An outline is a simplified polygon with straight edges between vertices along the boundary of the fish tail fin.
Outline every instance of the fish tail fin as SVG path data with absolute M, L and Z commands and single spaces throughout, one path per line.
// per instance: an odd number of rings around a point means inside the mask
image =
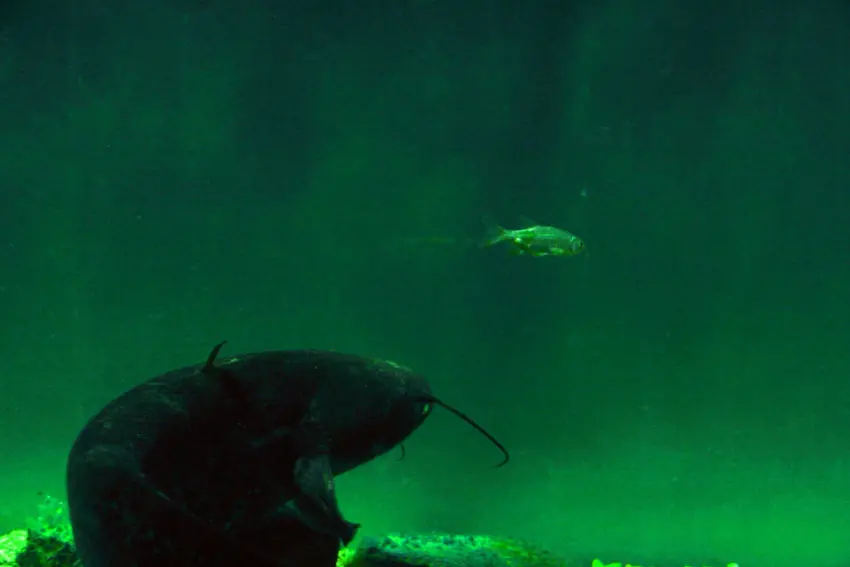
M 504 240 L 507 230 L 499 225 L 492 217 L 486 215 L 481 218 L 485 229 L 485 235 L 478 244 L 482 248 L 494 245 Z

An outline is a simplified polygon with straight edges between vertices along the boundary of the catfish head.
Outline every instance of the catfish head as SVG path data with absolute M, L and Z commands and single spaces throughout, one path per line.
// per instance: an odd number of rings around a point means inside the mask
M 333 401 L 330 405 L 334 408 L 333 415 L 327 415 L 325 423 L 329 426 L 330 450 L 334 473 L 338 474 L 367 462 L 397 447 L 430 416 L 435 406 L 441 406 L 467 422 L 485 436 L 502 451 L 505 459 L 496 466 L 502 466 L 508 462 L 509 456 L 504 446 L 468 416 L 435 397 L 427 380 L 421 375 L 404 366 L 386 360 L 359 358 L 349 361 L 348 379 L 325 384 L 328 389 L 318 396 L 316 400 Z

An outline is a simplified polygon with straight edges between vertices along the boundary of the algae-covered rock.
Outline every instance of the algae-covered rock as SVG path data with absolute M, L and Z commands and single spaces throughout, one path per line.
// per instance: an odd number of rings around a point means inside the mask
M 17 565 L 17 556 L 27 547 L 28 535 L 27 530 L 16 530 L 0 536 L 0 567 L 14 566 Z
M 375 539 L 365 539 L 357 549 L 345 556 L 341 556 L 341 563 L 347 567 L 568 567 L 564 559 L 535 545 L 519 540 L 481 535 L 432 534 L 391 534 Z
M 527 541 L 483 535 L 463 535 L 439 533 L 420 534 L 391 534 L 378 538 L 366 538 L 355 549 L 343 548 L 336 567 L 642 567 L 628 562 L 604 562 L 599 559 L 578 561 L 574 559 L 569 561 L 558 555 Z M 740 567 L 735 563 L 727 563 L 725 567 Z
M 623 562 L 606 563 L 598 559 L 568 560 L 527 541 L 486 535 L 470 535 L 439 533 L 391 533 L 377 538 L 364 538 L 358 546 L 342 548 L 337 561 L 337 567 L 641 567 Z M 38 516 L 30 520 L 31 528 L 15 530 L 0 537 L 0 567 L 82 567 L 74 549 L 72 531 L 67 516 L 65 502 L 43 494 L 44 501 L 38 510 Z M 725 567 L 739 567 L 734 563 L 728 563 Z
M 80 563 L 71 543 L 50 535 L 44 535 L 31 530 L 16 530 L 0 537 L 0 567 L 80 567 Z

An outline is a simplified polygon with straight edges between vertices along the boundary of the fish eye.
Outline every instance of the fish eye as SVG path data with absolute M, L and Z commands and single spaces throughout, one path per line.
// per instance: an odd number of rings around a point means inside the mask
M 432 403 L 429 401 L 421 400 L 417 405 L 414 410 L 423 418 L 428 416 L 431 411 L 432 407 Z

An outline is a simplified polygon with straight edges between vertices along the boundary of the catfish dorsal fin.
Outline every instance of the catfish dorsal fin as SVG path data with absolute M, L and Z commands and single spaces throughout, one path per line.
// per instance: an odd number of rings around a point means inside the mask
M 209 355 L 202 369 L 202 373 L 207 374 L 215 369 L 215 361 L 221 349 L 227 342 L 226 340 L 214 346 Z

